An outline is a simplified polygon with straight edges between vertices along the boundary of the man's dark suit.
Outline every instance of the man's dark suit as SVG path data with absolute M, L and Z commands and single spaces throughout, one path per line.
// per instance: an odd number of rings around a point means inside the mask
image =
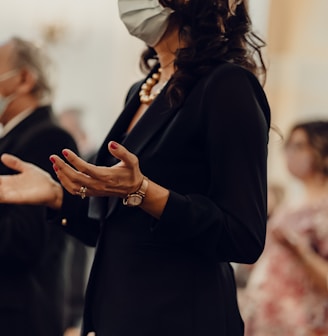
M 65 251 L 65 233 L 58 228 L 46 222 L 46 207 L 40 206 L 0 204 L 0 334 L 11 336 L 62 336 L 64 282 L 63 277 L 63 259 Z M 49 156 L 54 153 L 60 153 L 63 148 L 70 148 L 76 151 L 76 146 L 71 136 L 53 123 L 51 107 L 40 107 L 31 114 L 7 134 L 0 139 L 0 153 L 11 153 L 22 159 L 37 165 L 54 175 Z M 10 174 L 15 173 L 0 163 L 0 174 Z
M 83 335 L 94 330 L 98 336 L 243 336 L 243 324 L 238 310 L 233 272 L 228 262 L 252 263 L 257 260 L 264 247 L 266 224 L 266 170 L 268 131 L 270 122 L 270 112 L 264 92 L 254 76 L 238 66 L 222 63 L 209 74 L 195 83 L 182 106 L 172 108 L 165 97 L 165 88 L 121 144 L 138 156 L 141 172 L 151 180 L 170 190 L 169 198 L 161 218 L 157 220 L 139 208 L 126 208 L 120 199 L 91 198 L 89 214 L 95 221 L 82 220 L 85 213 L 73 211 L 64 202 L 63 213 L 67 219 L 67 230 L 91 245 L 97 243 L 97 249 L 86 296 L 86 303 Z M 117 162 L 108 152 L 107 144 L 111 140 L 120 142 L 140 104 L 139 91 L 142 83 L 138 83 L 131 88 L 125 108 L 105 140 L 98 154 L 97 165 L 111 165 Z M 100 220 L 100 225 L 96 223 L 97 216 Z M 76 220 L 77 214 L 81 220 Z

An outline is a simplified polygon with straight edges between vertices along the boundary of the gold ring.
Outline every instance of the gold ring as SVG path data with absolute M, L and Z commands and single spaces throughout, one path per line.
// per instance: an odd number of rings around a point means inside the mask
M 84 199 L 86 196 L 87 187 L 85 186 L 81 186 L 80 190 L 77 192 L 78 196 L 79 194 L 81 198 Z

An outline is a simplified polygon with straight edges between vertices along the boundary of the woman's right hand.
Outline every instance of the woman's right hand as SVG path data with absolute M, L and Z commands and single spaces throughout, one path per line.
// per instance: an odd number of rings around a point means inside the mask
M 35 165 L 21 160 L 15 156 L 8 154 L 2 154 L 1 159 L 2 163 L 8 167 L 18 172 L 18 174 L 10 175 L 0 175 L 0 203 L 23 204 L 34 204 L 45 205 L 55 209 L 61 209 L 63 197 L 63 190 L 60 184 L 53 179 L 50 174 Z

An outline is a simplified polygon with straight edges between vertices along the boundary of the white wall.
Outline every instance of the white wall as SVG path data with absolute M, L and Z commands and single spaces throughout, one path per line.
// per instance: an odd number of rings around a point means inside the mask
M 255 31 L 260 34 L 263 38 L 266 38 L 267 34 L 267 26 L 269 14 L 270 0 L 249 0 L 249 6 L 250 14 L 254 27 Z
M 125 28 L 119 19 L 117 8 L 117 2 L 113 0 L 32 0 L 27 1 L 19 0 L 11 0 L 1 6 L 0 15 L 1 28 L 0 33 L 0 41 L 14 35 L 18 35 L 28 39 L 40 40 L 43 26 L 49 24 L 57 24 L 65 27 L 65 34 L 58 44 L 48 46 L 49 53 L 55 64 L 55 75 L 56 91 L 54 103 L 55 110 L 59 110 L 65 107 L 73 105 L 79 106 L 85 109 L 85 126 L 92 139 L 99 145 L 120 112 L 128 86 L 141 77 L 138 66 L 140 52 L 143 48 L 143 44 L 136 39 L 129 36 Z M 252 15 L 255 25 L 265 36 L 266 14 L 268 0 L 250 0 Z
M 117 12 L 116 1 L 100 0 L 58 0 L 54 1 L 46 0 L 10 0 L 0 9 L 0 19 L 1 25 L 0 40 L 4 40 L 13 35 L 17 35 L 29 39 L 41 41 L 41 27 L 48 23 L 54 23 L 65 26 L 66 32 L 62 40 L 56 45 L 49 45 L 49 53 L 55 65 L 54 80 L 56 84 L 54 106 L 57 111 L 67 106 L 76 105 L 85 109 L 85 125 L 95 142 L 99 143 L 105 136 L 121 109 L 127 89 L 135 80 L 139 79 L 141 75 L 138 68 L 139 55 L 143 45 L 136 39 L 129 36 L 119 18 Z

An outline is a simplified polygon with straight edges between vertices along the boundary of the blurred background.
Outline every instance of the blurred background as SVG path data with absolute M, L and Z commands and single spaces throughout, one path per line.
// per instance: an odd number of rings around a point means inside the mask
M 58 0 L 54 1 L 44 0 L 12 0 L 2 7 L 0 13 L 1 30 L 0 39 L 3 40 L 13 35 L 34 40 L 46 47 L 53 62 L 53 80 L 55 87 L 54 109 L 56 113 L 68 108 L 81 109 L 83 125 L 94 144 L 99 145 L 118 115 L 121 111 L 127 90 L 131 84 L 142 76 L 139 70 L 139 55 L 144 46 L 137 39 L 130 37 L 119 19 L 116 1 L 100 0 Z M 328 0 L 249 0 L 251 16 L 256 32 L 265 39 L 268 45 L 265 52 L 265 56 L 269 71 L 265 87 L 272 109 L 273 123 L 284 135 L 295 121 L 328 117 L 328 96 L 327 92 L 328 64 L 328 45 L 327 41 L 328 21 L 325 16 L 328 11 Z M 283 142 L 277 133 L 271 132 L 269 163 L 269 178 L 271 182 L 280 184 L 293 183 L 284 166 L 282 155 Z M 294 188 L 297 195 L 297 184 Z

